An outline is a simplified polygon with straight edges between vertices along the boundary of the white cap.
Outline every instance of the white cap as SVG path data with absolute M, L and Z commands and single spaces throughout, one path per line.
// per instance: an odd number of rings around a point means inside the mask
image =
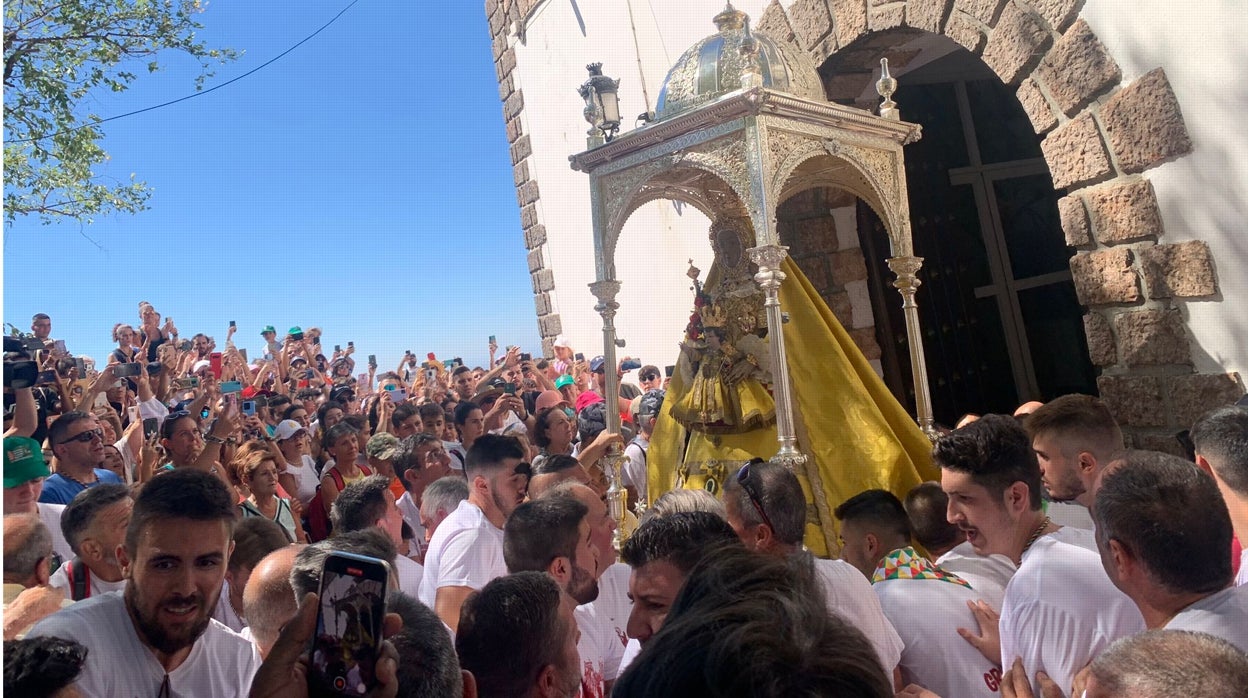
M 553 347 L 570 348 L 570 344 L 564 335 L 558 335 L 553 342 Z
M 275 430 L 274 438 L 279 441 L 284 441 L 292 437 L 301 431 L 306 431 L 305 427 L 297 421 L 293 420 L 284 420 L 278 424 Z

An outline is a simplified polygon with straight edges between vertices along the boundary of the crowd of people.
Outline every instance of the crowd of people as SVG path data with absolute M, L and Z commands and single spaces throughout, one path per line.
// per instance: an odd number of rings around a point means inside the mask
M 582 358 L 560 337 L 550 359 L 491 344 L 486 367 L 407 354 L 396 370 L 357 372 L 354 345 L 323 352 L 319 330 L 263 328 L 264 354 L 252 361 L 234 345 L 231 325 L 221 351 L 207 334 L 182 341 L 173 323 L 142 302 L 138 326 L 116 325 L 117 349 L 98 364 L 51 338 L 51 318 L 35 315 L 29 335 L 5 338 L 4 535 L 4 688 L 14 695 L 305 696 L 333 690 L 316 682 L 324 671 L 338 671 L 376 696 L 1079 696 L 1239 696 L 1248 682 L 1248 564 L 1237 543 L 1248 535 L 1248 406 L 1214 406 L 1190 431 L 1191 458 L 1129 449 L 1111 413 L 1097 398 L 1072 394 L 1008 415 L 972 417 L 933 444 L 940 479 L 900 493 L 874 488 L 833 504 L 841 535 L 840 559 L 818 559 L 804 550 L 808 503 L 798 476 L 782 465 L 755 458 L 726 480 L 718 497 L 703 490 L 648 491 L 646 451 L 666 400 L 664 375 L 657 367 Z M 333 562 L 343 559 L 384 562 L 385 616 L 359 606 L 321 604 Z M 606 458 L 620 452 L 629 508 L 622 546 L 607 501 Z M 621 430 L 608 429 L 604 388 L 607 370 L 636 371 L 639 384 L 621 383 Z M 325 624 L 347 627 L 334 647 L 319 646 Z M 349 642 L 364 643 L 366 658 L 349 663 Z

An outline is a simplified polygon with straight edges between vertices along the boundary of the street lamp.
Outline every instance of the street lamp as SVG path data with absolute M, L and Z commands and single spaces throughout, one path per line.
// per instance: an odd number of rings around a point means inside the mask
M 620 117 L 618 97 L 619 80 L 612 79 L 603 75 L 601 69 L 602 63 L 592 63 L 587 66 L 589 77 L 579 88 L 578 92 L 585 101 L 584 117 L 592 126 L 587 132 L 588 147 L 592 148 L 613 140 L 620 126 Z

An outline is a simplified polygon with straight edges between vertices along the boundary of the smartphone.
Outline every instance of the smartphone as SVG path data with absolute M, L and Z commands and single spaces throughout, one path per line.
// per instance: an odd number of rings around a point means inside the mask
M 520 360 L 523 361 L 531 361 L 533 356 L 529 353 L 521 353 L 520 356 Z
M 397 404 L 403 402 L 407 400 L 407 395 L 405 390 L 401 389 L 393 389 L 390 393 L 391 399 L 393 403 Z
M 341 345 L 335 345 L 334 349 L 335 353 L 341 353 Z
M 515 383 L 508 382 L 504 384 L 503 388 L 503 392 L 508 395 L 515 395 L 517 388 Z
M 427 368 L 425 372 L 426 382 L 428 385 L 436 381 L 437 376 L 437 372 L 435 368 Z
M 304 377 L 307 381 L 308 380 L 312 379 L 315 375 L 313 370 L 309 369 L 305 371 Z
M 224 395 L 241 392 L 243 388 L 242 383 L 238 381 L 224 381 L 220 383 L 220 392 Z
M 641 368 L 641 362 L 636 359 L 630 359 L 623 361 L 620 365 L 621 370 L 625 371 L 634 370 Z
M 674 375 L 675 365 L 669 365 L 665 367 L 665 377 L 670 378 Z
M 87 369 L 85 360 L 81 358 L 74 358 L 74 364 L 77 370 L 77 376 L 80 378 L 86 377 Z
M 489 338 L 489 344 L 493 345 L 497 344 L 495 335 L 490 335 Z
M 234 320 L 230 320 L 229 323 L 229 327 L 232 328 L 236 328 L 236 323 Z
M 160 422 L 158 418 L 152 417 L 143 420 L 143 424 L 144 438 L 149 440 L 156 436 L 159 430 L 159 426 Z
M 163 365 L 158 361 L 146 363 L 146 371 L 149 376 L 158 376 L 163 370 Z
M 135 362 L 115 364 L 113 370 L 114 376 L 121 378 L 138 376 L 143 370 L 145 365 Z
M 304 339 L 304 335 L 302 331 L 294 333 L 292 333 L 289 335 L 292 340 L 297 341 L 301 341 Z
M 353 341 L 349 341 L 348 343 L 348 347 L 352 348 L 354 347 L 354 343 Z
M 376 368 L 378 364 L 375 355 L 369 355 L 368 360 L 368 365 L 372 368 Z
M 584 361 L 585 359 L 584 354 L 582 353 L 576 353 L 574 356 L 575 361 Z
M 127 425 L 139 420 L 140 416 L 139 409 L 137 406 L 132 406 L 127 408 Z
M 54 340 L 53 345 L 53 352 L 63 355 L 68 353 L 66 346 L 65 340 Z
M 222 354 L 219 352 L 212 352 L 209 357 L 210 369 L 215 378 L 220 379 L 222 375 Z
M 200 380 L 198 376 L 189 376 L 183 379 L 187 388 L 198 388 L 200 385 Z
M 311 681 L 319 690 L 360 697 L 376 685 L 375 663 L 378 657 L 382 640 L 382 622 L 386 607 L 385 601 L 390 573 L 390 565 L 382 560 L 333 550 L 326 558 L 322 569 L 317 620 L 311 655 Z
M 43 385 L 56 384 L 58 381 L 58 376 L 55 370 L 38 371 L 36 382 L 35 380 L 35 385 Z
M 250 417 L 255 415 L 256 411 L 256 400 L 246 400 L 241 403 L 241 413 L 243 416 Z
M 211 413 L 209 407 L 204 407 L 201 411 L 200 415 L 201 419 L 208 419 Z

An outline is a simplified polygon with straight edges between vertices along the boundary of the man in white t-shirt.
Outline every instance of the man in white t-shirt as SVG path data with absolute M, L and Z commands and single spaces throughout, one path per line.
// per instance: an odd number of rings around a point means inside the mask
M 81 492 L 66 506 L 61 518 L 61 528 L 75 554 L 74 559 L 65 562 L 51 577 L 50 586 L 63 590 L 68 598 L 76 601 L 125 588 L 126 580 L 116 551 L 125 539 L 133 505 L 129 487 L 119 484 L 102 484 Z
M 965 539 L 965 535 L 947 519 L 948 499 L 937 482 L 929 481 L 915 486 L 905 497 L 904 506 L 910 523 L 912 538 L 925 549 L 939 568 L 955 574 L 969 583 L 989 606 L 999 612 L 1005 588 L 1017 568 L 1012 561 L 1001 555 L 979 555 Z
M 31 632 L 32 637 L 47 635 L 77 640 L 88 648 L 87 660 L 77 687 L 86 695 L 103 696 L 178 696 L 246 696 L 261 660 L 251 643 L 210 618 L 221 588 L 232 547 L 231 532 L 237 516 L 234 498 L 219 478 L 193 469 L 180 469 L 147 482 L 136 500 L 124 541 L 116 553 L 128 583 L 124 591 L 101 595 L 72 606 L 40 622 Z
M 402 550 L 405 546 L 402 534 L 403 518 L 396 505 L 394 496 L 390 489 L 390 479 L 384 475 L 372 475 L 346 485 L 335 500 L 330 513 L 334 534 L 376 528 L 385 532 L 398 549 Z M 400 591 L 412 596 L 418 594 L 423 574 L 423 566 L 400 553 L 395 560 L 394 567 L 398 577 Z
M 1242 548 L 1239 571 L 1235 581 L 1237 586 L 1248 586 L 1248 406 L 1237 405 L 1217 409 L 1201 417 L 1191 429 L 1190 436 L 1195 448 L 1196 464 L 1211 475 L 1229 509 L 1233 528 Z
M 748 549 L 780 557 L 801 553 L 806 521 L 806 500 L 796 476 L 783 466 L 755 459 L 725 483 L 723 499 L 729 523 Z M 896 677 L 903 645 L 898 633 L 884 614 L 869 582 L 845 561 L 815 559 L 815 569 L 823 586 L 828 608 L 861 631 L 871 642 L 886 674 Z
M 598 596 L 599 550 L 595 544 L 588 507 L 573 498 L 565 496 L 549 496 L 539 500 L 527 502 L 519 506 L 507 520 L 504 530 L 504 556 L 509 573 L 528 572 L 544 572 L 557 582 L 562 590 L 580 606 L 593 602 Z M 577 621 L 580 634 L 577 644 L 582 676 L 580 695 L 585 698 L 603 698 L 610 694 L 615 677 L 606 677 L 606 655 L 617 641 L 611 631 L 596 623 L 583 624 L 578 616 Z
M 430 541 L 425 558 L 425 572 L 417 599 L 434 610 L 453 632 L 457 629 L 461 607 L 469 594 L 484 587 L 491 579 L 508 574 L 503 555 L 503 524 L 525 497 L 529 474 L 523 446 L 516 438 L 487 434 L 477 438 L 468 454 L 464 472 L 469 481 L 469 496 L 438 528 Z
M 420 515 L 420 509 L 425 489 L 434 481 L 452 475 L 451 458 L 444 449 L 442 439 L 422 432 L 404 438 L 400 443 L 400 448 L 392 461 L 395 475 L 402 484 L 405 491 L 396 502 L 403 519 L 413 531 L 414 538 L 413 548 L 425 553 L 428 536 Z
M 650 442 L 665 396 L 665 391 L 660 389 L 648 391 L 638 398 L 637 421 L 639 432 L 625 448 L 625 455 L 630 459 L 623 466 L 621 472 L 622 481 L 628 491 L 628 500 L 630 504 L 647 501 L 647 455 Z M 645 372 L 643 368 L 642 381 L 646 383 Z M 657 381 L 657 368 L 654 372 Z
M 1228 511 L 1212 478 L 1182 459 L 1158 452 L 1129 451 L 1119 457 L 1103 472 L 1094 507 L 1101 558 L 1111 581 L 1136 603 L 1148 627 L 1198 631 L 1217 636 L 1248 652 L 1248 588 L 1232 586 L 1231 547 L 1232 527 Z
M 1100 473 L 1109 463 L 1113 456 L 1124 449 L 1123 434 L 1106 405 L 1099 398 L 1078 394 L 1069 394 L 1057 398 L 1037 409 L 1026 418 L 1025 426 L 1041 470 L 1043 484 L 1053 502 L 1075 502 L 1087 509 L 1091 506 L 1095 493 L 1095 484 Z
M 998 625 L 991 613 L 986 615 L 978 636 L 969 627 L 961 634 L 987 657 L 1008 667 L 1019 657 L 1036 693 L 1040 691 L 1036 673 L 1043 670 L 1065 691 L 1070 691 L 1075 674 L 1114 640 L 1144 630 L 1143 619 L 1128 598 L 1110 584 L 1095 553 L 1066 541 L 1071 536 L 1053 534 L 1064 531 L 1047 517 L 1041 507 L 1041 471 L 1029 437 L 1012 417 L 988 415 L 941 438 L 934 446 L 933 459 L 941 468 L 941 486 L 949 498 L 948 519 L 964 532 L 978 555 L 1001 554 L 1016 562 L 1019 568 L 1007 586 Z
M 899 666 L 903 683 L 921 686 L 940 696 L 993 696 L 999 694 L 1001 669 L 973 647 L 957 638 L 957 629 L 977 622 L 967 604 L 980 600 L 979 592 L 963 579 L 942 569 L 917 553 L 911 545 L 910 521 L 901 502 L 889 491 L 876 489 L 862 492 L 838 506 L 834 513 L 841 523 L 842 557 L 871 581 L 884 612 L 904 643 Z

